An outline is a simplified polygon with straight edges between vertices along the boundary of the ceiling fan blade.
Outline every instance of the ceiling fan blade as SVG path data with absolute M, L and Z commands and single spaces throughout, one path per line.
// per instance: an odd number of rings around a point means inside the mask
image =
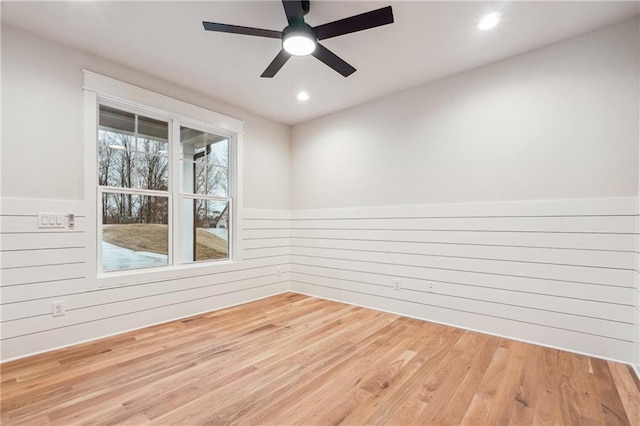
M 226 24 L 219 23 L 215 23 L 203 21 L 203 25 L 205 30 L 238 34 L 281 39 L 282 37 L 282 32 L 278 31 L 248 27 Z
M 261 75 L 261 77 L 270 78 L 274 77 L 276 73 L 280 70 L 290 57 L 291 55 L 283 49 L 282 49 Z
M 318 43 L 312 55 L 345 77 L 347 77 L 357 70 L 332 52 L 323 46 Z
M 318 40 L 328 39 L 329 38 L 364 30 L 380 26 L 393 23 L 394 21 L 391 5 L 383 8 L 357 15 L 329 23 L 314 27 Z
M 301 0 L 282 0 L 283 5 L 288 22 L 290 25 L 296 23 L 304 22 L 304 12 L 302 2 Z

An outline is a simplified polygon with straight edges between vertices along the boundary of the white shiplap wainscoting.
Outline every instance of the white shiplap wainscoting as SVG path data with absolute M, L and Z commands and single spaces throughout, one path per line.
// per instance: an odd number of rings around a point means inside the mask
M 635 287 L 635 298 L 634 302 L 635 306 L 634 317 L 634 341 L 633 364 L 634 369 L 639 379 L 640 379 L 640 215 L 638 218 L 636 225 L 636 242 L 635 265 L 636 272 Z
M 592 199 L 340 209 L 299 210 L 292 212 L 291 251 L 291 287 L 293 291 L 544 345 L 629 363 L 633 363 L 636 284 L 635 256 L 637 210 L 635 197 L 610 199 Z M 400 290 L 394 289 L 394 279 L 400 279 Z
M 241 261 L 233 264 L 133 275 L 127 284 L 106 288 L 95 285 L 95 273 L 86 270 L 88 256 L 95 256 L 95 248 L 86 247 L 87 234 L 96 230 L 89 228 L 84 203 L 79 201 L 3 199 L 0 218 L 1 330 L 2 361 L 16 358 L 212 310 L 278 294 L 289 290 L 289 211 L 244 209 L 242 225 Z M 38 229 L 37 212 L 75 213 L 76 229 Z M 65 301 L 66 316 L 52 317 L 52 301 Z
M 123 285 L 100 289 L 86 267 L 88 256 L 95 256 L 94 249 L 86 246 L 88 228 L 83 201 L 4 199 L 0 218 L 1 340 L 3 361 L 265 297 L 289 290 L 512 338 L 639 365 L 638 328 L 640 290 L 638 286 L 638 218 L 635 198 L 604 199 L 306 210 L 292 211 L 247 209 L 243 210 L 241 262 L 230 265 L 135 275 Z M 37 229 L 37 212 L 76 213 L 76 230 Z M 51 302 L 65 300 L 67 314 L 60 317 L 51 316 Z M 400 290 L 393 289 L 394 278 L 400 280 Z

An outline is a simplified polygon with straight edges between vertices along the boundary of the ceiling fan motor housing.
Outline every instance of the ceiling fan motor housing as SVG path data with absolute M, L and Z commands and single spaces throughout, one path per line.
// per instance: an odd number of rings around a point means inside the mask
M 282 39 L 284 40 L 294 35 L 299 35 L 311 39 L 315 42 L 317 41 L 317 36 L 315 30 L 309 25 L 303 22 L 288 25 L 282 32 Z

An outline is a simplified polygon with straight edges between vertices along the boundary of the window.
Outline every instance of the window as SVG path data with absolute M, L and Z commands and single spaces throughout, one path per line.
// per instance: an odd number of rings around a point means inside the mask
M 169 265 L 169 207 L 170 203 L 169 184 L 169 123 L 100 104 L 99 108 L 98 153 L 98 174 L 100 213 L 102 220 L 101 232 L 102 270 L 108 271 Z
M 236 166 L 242 125 L 240 121 L 85 71 L 85 94 L 87 117 L 96 117 L 95 121 L 88 120 L 87 138 L 92 135 L 94 150 L 89 148 L 87 156 L 93 158 L 88 169 L 88 185 L 95 181 L 93 196 L 88 188 L 87 199 L 95 200 L 97 225 L 96 243 L 97 253 L 94 269 L 101 277 L 117 276 L 116 271 L 181 269 L 197 263 L 201 268 L 237 259 L 238 185 Z
M 229 196 L 229 140 L 225 137 L 185 127 L 180 127 L 181 149 L 180 155 L 182 176 L 182 207 L 183 263 L 228 258 L 229 252 L 229 211 L 231 207 L 231 200 Z

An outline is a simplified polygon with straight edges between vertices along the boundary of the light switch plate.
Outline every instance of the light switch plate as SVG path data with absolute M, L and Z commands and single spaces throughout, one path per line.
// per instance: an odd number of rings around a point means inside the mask
M 61 213 L 38 213 L 38 228 L 65 228 L 65 214 Z

